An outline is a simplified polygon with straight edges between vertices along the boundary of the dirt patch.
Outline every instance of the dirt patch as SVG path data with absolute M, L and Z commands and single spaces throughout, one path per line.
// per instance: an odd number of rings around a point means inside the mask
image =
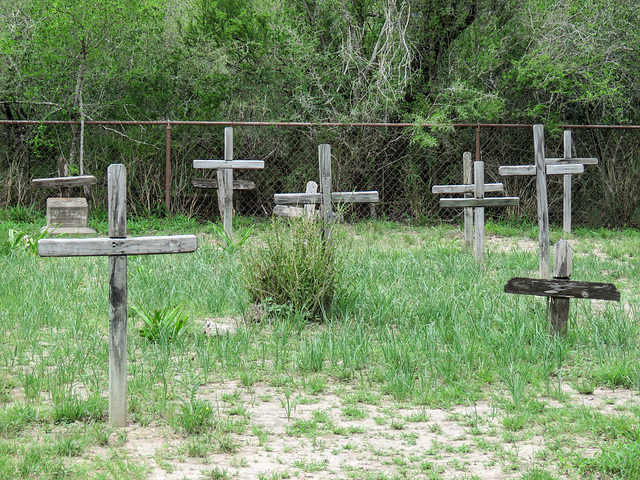
M 356 402 L 356 393 L 350 387 L 338 384 L 329 392 L 319 395 L 292 394 L 287 398 L 281 388 L 265 385 L 243 386 L 239 381 L 211 384 L 199 389 L 198 398 L 208 400 L 214 407 L 217 419 L 222 422 L 245 422 L 241 432 L 234 435 L 234 446 L 227 451 L 220 452 L 218 433 L 200 439 L 180 433 L 170 426 L 152 426 L 128 425 L 124 447 L 133 459 L 146 463 L 150 469 L 150 478 L 175 480 L 213 478 L 266 479 L 293 478 L 317 479 L 350 478 L 459 478 L 504 479 L 521 478 L 523 472 L 539 464 L 548 446 L 542 434 L 506 434 L 503 426 L 505 411 L 487 402 L 445 409 L 406 406 L 383 397 L 373 404 Z M 588 407 L 605 414 L 618 415 L 621 411 L 640 405 L 638 394 L 627 390 L 597 389 L 590 395 L 581 395 L 568 385 L 561 385 L 570 405 Z M 202 442 L 205 454 L 193 454 L 187 445 Z M 567 402 L 547 401 L 545 409 L 567 407 Z M 591 445 L 584 448 L 583 455 L 592 455 L 598 450 Z M 238 416 L 238 405 L 244 413 Z M 568 478 L 555 471 L 559 478 Z M 101 454 L 99 448 L 92 453 Z

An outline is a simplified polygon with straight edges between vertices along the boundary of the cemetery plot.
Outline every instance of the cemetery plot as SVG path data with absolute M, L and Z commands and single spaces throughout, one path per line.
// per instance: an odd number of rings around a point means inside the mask
M 126 237 L 126 171 L 124 165 L 114 164 L 108 168 L 108 204 L 109 238 L 69 239 L 41 239 L 38 243 L 38 254 L 44 257 L 95 256 L 109 256 L 109 419 L 111 426 L 126 426 L 127 344 L 126 340 L 127 326 L 127 255 L 187 253 L 197 250 L 197 238 L 193 235 L 142 237 Z
M 224 160 L 193 160 L 193 168 L 200 169 L 213 169 L 217 170 L 217 176 L 216 180 L 197 179 L 193 183 L 194 186 L 201 188 L 218 188 L 218 201 L 220 212 L 223 222 L 224 230 L 229 238 L 233 237 L 232 227 L 233 205 L 233 190 L 251 190 L 255 188 L 255 183 L 246 181 L 234 180 L 232 172 L 236 169 L 264 169 L 264 161 L 260 160 L 234 160 L 233 155 L 234 144 L 233 143 L 233 127 L 225 127 L 225 156 Z

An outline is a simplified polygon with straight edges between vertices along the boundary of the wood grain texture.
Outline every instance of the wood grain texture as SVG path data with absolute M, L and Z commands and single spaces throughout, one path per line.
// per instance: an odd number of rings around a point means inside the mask
M 274 194 L 274 203 L 280 205 L 298 205 L 315 204 L 317 205 L 322 203 L 322 193 L 313 194 L 307 193 L 285 193 L 283 194 Z M 331 201 L 334 203 L 379 203 L 379 193 L 376 191 L 368 191 L 366 192 L 333 192 L 331 195 Z
M 556 242 L 554 249 L 553 277 L 557 279 L 565 279 L 570 278 L 572 271 L 572 260 L 573 254 L 571 246 L 567 240 L 560 240 Z
M 572 179 L 571 175 L 564 175 L 563 180 L 563 231 L 567 233 L 571 233 L 572 213 Z M 570 129 L 563 132 L 563 145 L 564 151 L 563 153 L 566 160 L 570 160 L 572 155 L 572 138 Z
M 213 179 L 192 179 L 192 186 L 196 188 L 209 189 L 219 189 L 219 183 L 217 177 Z M 256 186 L 255 182 L 251 181 L 241 180 L 237 180 L 233 179 L 233 190 L 254 190 Z
M 127 256 L 122 256 L 109 257 L 109 424 L 114 427 L 126 427 L 127 397 L 127 265 Z
M 93 185 L 97 183 L 97 180 L 95 176 L 87 175 L 82 176 L 64 177 L 58 177 L 35 179 L 31 181 L 31 186 L 38 188 L 56 188 L 67 187 L 67 188 Z
M 108 167 L 107 173 L 108 191 L 108 227 L 109 237 L 126 237 L 127 233 L 126 220 L 126 168 L 121 164 L 113 164 Z
M 462 192 L 465 198 L 469 198 L 473 196 L 472 194 L 473 188 L 472 184 L 473 180 L 472 161 L 471 152 L 463 152 L 463 183 L 465 188 L 471 188 L 471 190 Z M 464 219 L 464 236 L 465 244 L 469 247 L 471 247 L 473 243 L 473 207 L 465 207 L 463 215 Z M 485 186 L 489 192 L 488 186 Z M 433 191 L 432 187 L 432 193 L 438 193 Z M 450 192 L 454 194 L 458 192 Z
M 141 237 L 113 238 L 108 237 L 102 238 L 59 238 L 42 239 L 38 241 L 38 252 L 40 256 L 47 257 L 90 256 L 144 255 L 185 253 L 197 251 L 197 237 L 193 235 L 174 235 L 172 236 L 151 236 Z
M 550 265 L 550 235 L 548 213 L 548 207 L 545 160 L 544 129 L 544 125 L 534 125 L 533 129 L 534 139 L 534 148 L 536 164 L 537 212 L 539 231 L 539 265 L 541 278 L 546 279 L 551 278 Z
M 546 158 L 545 161 L 547 165 L 562 164 L 573 164 L 594 165 L 598 164 L 598 159 L 590 157 L 588 158 L 577 157 L 572 159 L 571 156 L 567 156 L 567 154 L 565 151 L 565 158 Z
M 471 198 L 444 198 L 440 199 L 439 203 L 441 207 L 483 207 L 506 206 L 519 206 L 519 197 L 486 197 L 481 199 Z
M 462 185 L 436 185 L 432 186 L 432 194 L 473 194 L 474 190 L 474 184 L 464 184 Z M 484 192 L 504 192 L 504 183 L 490 183 L 488 184 L 484 184 Z
M 477 206 L 474 210 L 475 230 L 475 241 L 474 252 L 476 260 L 484 260 L 485 244 L 484 211 L 484 206 Z M 475 161 L 473 166 L 474 168 L 474 196 L 476 201 L 480 201 L 484 199 L 485 188 L 484 181 L 484 162 L 480 161 Z
M 502 166 L 498 168 L 498 173 L 503 176 L 532 176 L 537 174 L 536 165 L 524 165 L 520 166 Z M 548 166 L 547 164 L 545 173 L 549 175 L 579 174 L 584 172 L 584 165 L 580 164 L 553 164 Z
M 200 169 L 264 169 L 264 161 L 260 160 L 233 160 L 229 161 L 223 160 L 193 160 L 193 168 Z
M 509 280 L 503 290 L 507 293 L 551 297 L 619 301 L 620 299 L 620 293 L 614 284 L 609 283 L 589 282 L 581 282 L 568 280 L 554 279 L 534 279 L 530 278 L 514 277 Z

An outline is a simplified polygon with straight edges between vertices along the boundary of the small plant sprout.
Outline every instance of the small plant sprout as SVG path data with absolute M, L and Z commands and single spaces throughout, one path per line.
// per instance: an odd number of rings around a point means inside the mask
M 184 326 L 188 319 L 188 315 L 185 315 L 183 307 L 177 306 L 168 306 L 160 310 L 147 311 L 141 307 L 136 306 L 132 306 L 133 311 L 142 320 L 143 325 L 140 329 L 140 336 L 154 343 L 168 343 L 178 338 L 182 331 Z

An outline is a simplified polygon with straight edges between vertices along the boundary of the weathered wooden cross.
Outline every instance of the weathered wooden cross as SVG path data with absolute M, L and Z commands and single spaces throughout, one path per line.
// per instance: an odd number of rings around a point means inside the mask
M 566 175 L 584 173 L 584 165 L 580 163 L 567 163 L 559 164 L 559 159 L 550 159 L 549 163 L 545 157 L 544 130 L 544 125 L 534 125 L 533 129 L 534 139 L 535 165 L 513 166 L 499 166 L 499 174 L 504 176 L 527 175 L 536 175 L 537 207 L 537 214 L 539 230 L 539 265 L 541 278 L 549 279 L 551 275 L 550 266 L 550 240 L 547 191 L 546 176 L 559 174 Z
M 545 158 L 546 165 L 578 164 L 587 165 L 594 165 L 598 163 L 598 158 L 572 158 L 572 136 L 570 130 L 564 130 L 563 135 L 564 158 Z M 563 181 L 563 230 L 567 233 L 571 233 L 572 205 L 572 174 L 564 174 Z
M 290 193 L 274 194 L 274 201 L 276 205 L 320 205 L 320 213 L 324 222 L 326 239 L 328 238 L 329 226 L 335 216 L 333 209 L 333 203 L 379 203 L 379 194 L 377 191 L 351 192 L 332 192 L 331 187 L 332 182 L 331 175 L 331 146 L 328 144 L 323 144 L 318 147 L 319 157 L 320 193 Z
M 72 176 L 67 176 L 67 168 L 62 156 L 58 162 L 58 177 L 33 179 L 31 185 L 37 188 L 60 188 L 60 198 L 47 198 L 46 213 L 46 226 L 42 229 L 57 234 L 65 233 L 76 234 L 96 234 L 95 230 L 88 227 L 88 204 L 85 197 L 70 198 L 71 187 L 86 187 L 97 183 L 95 176 L 88 175 Z
M 614 285 L 609 283 L 587 282 L 570 281 L 572 270 L 572 250 L 567 240 L 559 240 L 555 245 L 553 272 L 553 279 L 536 279 L 516 277 L 510 279 L 504 287 L 505 293 L 543 296 L 550 297 L 549 319 L 550 334 L 566 334 L 569 312 L 569 299 L 573 298 L 584 299 L 620 301 L 620 293 Z
M 197 169 L 217 169 L 218 202 L 223 224 L 224 230 L 229 237 L 232 238 L 233 194 L 233 189 L 244 189 L 241 183 L 237 183 L 238 188 L 234 188 L 233 169 L 264 169 L 264 161 L 260 160 L 233 160 L 233 127 L 225 127 L 225 151 L 224 160 L 193 160 L 193 167 Z
M 519 197 L 489 197 L 485 198 L 485 192 L 501 192 L 505 189 L 502 183 L 496 183 L 484 184 L 484 162 L 475 160 L 474 165 L 474 177 L 473 184 L 454 185 L 436 185 L 432 187 L 432 193 L 437 194 L 451 194 L 456 193 L 473 194 L 473 197 L 467 198 L 442 198 L 439 203 L 441 207 L 462 207 L 474 209 L 475 223 L 475 245 L 474 252 L 476 259 L 481 260 L 484 258 L 485 243 L 484 240 L 484 208 L 492 206 L 517 206 L 519 203 Z M 470 153 L 468 157 L 470 161 Z
M 119 427 L 126 425 L 127 404 L 126 400 L 127 348 L 126 336 L 127 330 L 127 255 L 168 254 L 192 252 L 197 249 L 197 238 L 193 235 L 134 237 L 126 237 L 126 170 L 123 165 L 113 164 L 108 169 L 108 205 L 109 237 L 104 238 L 60 239 L 42 239 L 38 241 L 38 254 L 44 257 L 93 256 L 109 256 L 109 420 L 111 425 Z

